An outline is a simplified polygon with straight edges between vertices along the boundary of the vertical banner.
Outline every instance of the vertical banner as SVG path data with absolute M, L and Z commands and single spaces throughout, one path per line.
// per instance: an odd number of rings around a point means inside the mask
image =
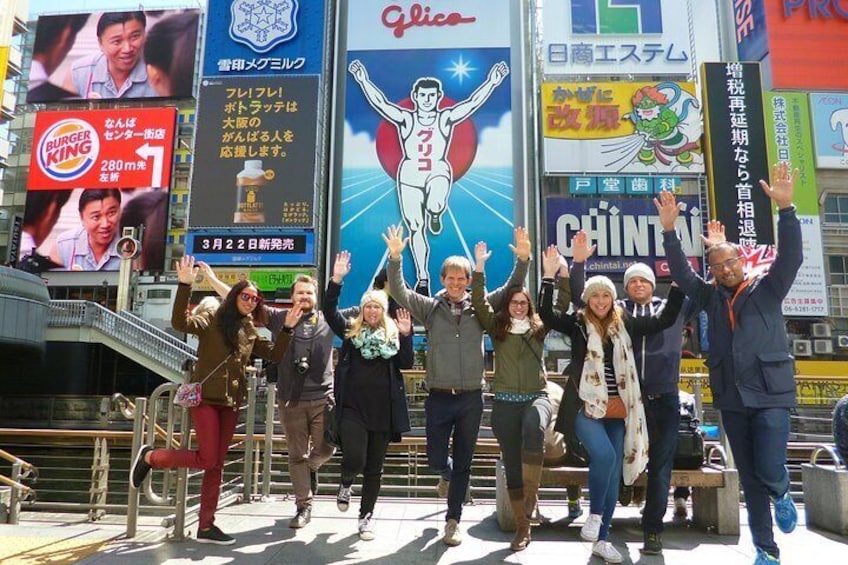
M 714 217 L 725 225 L 728 240 L 748 247 L 775 242 L 771 202 L 759 185 L 759 179 L 769 179 L 769 166 L 764 148 L 766 144 L 759 63 L 705 63 L 702 67 L 703 98 L 705 107 L 709 189 L 711 207 Z
M 820 317 L 828 316 L 827 290 L 824 263 L 815 169 L 810 120 L 810 110 L 806 93 L 787 93 L 766 92 L 764 98 L 769 162 L 788 161 L 800 172 L 795 181 L 794 201 L 801 224 L 804 253 L 804 261 L 789 293 L 783 303 L 784 315 Z
M 769 49 L 767 33 L 764 0 L 746 0 L 734 2 L 735 37 L 737 45 L 737 50 L 740 61 L 761 61 L 768 53 Z
M 410 286 L 434 292 L 439 289 L 440 265 L 448 255 L 462 255 L 473 259 L 473 246 L 484 240 L 495 253 L 487 264 L 492 287 L 502 283 L 514 259 L 508 247 L 514 226 L 516 188 L 513 132 L 521 129 L 514 121 L 512 83 L 523 75 L 520 69 L 511 69 L 511 19 L 516 16 L 508 0 L 430 1 L 424 9 L 419 3 L 401 5 L 384 0 L 359 0 L 349 8 L 346 21 L 347 51 L 343 108 L 344 124 L 340 186 L 339 248 L 351 251 L 355 267 L 345 286 L 342 304 L 354 303 L 385 263 L 386 247 L 380 236 L 390 224 L 403 224 L 410 241 L 404 256 L 405 277 Z
M 293 228 L 314 227 L 314 184 L 316 160 L 316 121 L 319 77 L 315 76 L 298 77 L 232 77 L 205 79 L 201 82 L 199 119 L 197 125 L 189 218 L 190 228 Z
M 289 0 L 274 2 L 263 0 L 209 0 L 203 68 L 203 76 L 240 76 L 321 74 L 324 40 L 325 0 Z
M 817 168 L 836 169 L 848 169 L 848 93 L 810 93 L 810 102 L 814 133 L 816 164 Z

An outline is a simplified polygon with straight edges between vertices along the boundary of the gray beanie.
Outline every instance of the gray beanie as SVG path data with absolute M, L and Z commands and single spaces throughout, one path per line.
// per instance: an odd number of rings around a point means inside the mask
M 651 268 L 644 263 L 638 262 L 631 265 L 626 271 L 624 275 L 624 279 L 623 283 L 626 291 L 628 284 L 633 277 L 640 277 L 650 282 L 654 289 L 656 286 L 656 282 L 655 275 Z
M 588 304 L 590 297 L 594 294 L 601 291 L 608 291 L 611 295 L 614 302 L 617 297 L 616 289 L 614 284 L 608 277 L 600 275 L 595 275 L 586 280 L 583 292 L 581 296 L 583 302 Z

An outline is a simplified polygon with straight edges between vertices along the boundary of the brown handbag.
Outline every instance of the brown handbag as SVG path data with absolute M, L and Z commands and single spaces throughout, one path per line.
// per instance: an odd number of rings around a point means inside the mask
M 606 412 L 604 418 L 613 419 L 626 419 L 627 411 L 623 400 L 618 396 L 614 396 L 609 399 Z

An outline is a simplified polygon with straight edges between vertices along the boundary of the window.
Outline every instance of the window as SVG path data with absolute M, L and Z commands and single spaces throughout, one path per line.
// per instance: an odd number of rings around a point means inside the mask
M 834 195 L 832 196 L 827 196 L 825 200 L 825 208 L 824 223 L 835 223 L 848 224 L 848 195 Z
M 830 276 L 830 285 L 848 285 L 848 257 L 839 255 L 835 256 L 828 256 Z

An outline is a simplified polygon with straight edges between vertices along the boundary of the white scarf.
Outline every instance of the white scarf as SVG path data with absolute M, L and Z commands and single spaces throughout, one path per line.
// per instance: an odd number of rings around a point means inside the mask
M 509 333 L 523 335 L 530 331 L 531 327 L 529 317 L 524 317 L 526 318 L 520 320 L 515 318 L 511 318 Z
M 648 460 L 648 436 L 643 402 L 633 354 L 631 339 L 623 325 L 609 327 L 609 331 L 613 346 L 613 368 L 620 397 L 626 408 L 623 468 L 623 479 L 625 484 L 631 485 L 646 468 Z M 607 386 L 604 376 L 604 352 L 600 335 L 593 322 L 586 323 L 588 335 L 587 349 L 582 372 L 578 396 L 584 401 L 584 412 L 589 417 L 598 419 L 605 417 L 608 400 Z

